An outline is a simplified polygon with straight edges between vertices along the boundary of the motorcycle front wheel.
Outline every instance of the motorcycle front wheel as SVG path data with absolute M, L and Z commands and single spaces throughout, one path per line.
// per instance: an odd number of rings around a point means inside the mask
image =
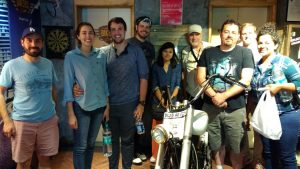
M 203 142 L 200 141 L 200 144 L 197 148 L 192 144 L 191 148 L 189 164 L 189 169 L 212 169 L 212 164 L 211 153 L 209 148 L 208 145 Z M 179 169 L 180 165 L 181 152 L 182 146 L 182 142 L 178 140 L 174 139 L 170 139 L 166 144 L 166 146 L 163 163 L 164 169 Z
M 197 149 L 197 157 L 199 164 L 199 169 L 212 169 L 212 162 L 211 151 L 208 145 L 207 141 L 205 141 L 202 139 L 200 139 L 200 143 L 198 148 Z
M 174 139 L 170 139 L 166 144 L 166 146 L 163 163 L 164 169 L 179 169 L 180 163 L 181 144 L 178 140 Z
M 166 143 L 166 146 L 163 163 L 164 169 L 179 169 L 180 165 L 181 154 L 182 146 L 182 141 L 176 140 L 177 139 L 172 139 Z M 189 163 L 189 169 L 200 169 L 199 166 L 200 164 L 198 160 L 198 153 L 195 148 L 194 145 L 192 145 Z
M 210 149 L 208 145 L 208 137 L 207 132 L 201 136 L 199 142 L 196 147 L 192 142 L 191 148 L 189 164 L 189 169 L 212 169 L 212 162 L 211 153 Z

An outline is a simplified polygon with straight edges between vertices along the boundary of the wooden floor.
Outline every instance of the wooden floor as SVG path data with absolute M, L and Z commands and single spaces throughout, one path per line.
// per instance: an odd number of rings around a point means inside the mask
M 57 155 L 53 157 L 52 165 L 52 169 L 74 169 L 73 165 L 72 156 L 72 152 L 70 151 L 62 151 Z M 108 157 L 107 159 L 103 154 L 99 152 L 95 152 L 94 155 L 92 166 L 92 169 L 108 169 L 109 167 Z M 145 162 L 143 162 L 143 165 L 133 165 L 132 169 L 150 169 L 150 163 L 149 159 Z M 121 169 L 121 159 L 120 162 L 119 168 Z
M 52 160 L 52 169 L 74 169 L 73 167 L 72 156 L 72 152 L 70 151 L 61 151 L 58 155 L 54 156 Z M 94 155 L 92 166 L 92 169 L 108 169 L 108 159 L 105 157 L 104 157 L 102 153 L 98 152 L 97 151 Z M 132 169 L 150 169 L 150 164 L 151 166 L 149 159 L 146 161 L 142 163 L 144 164 L 137 166 L 139 165 L 134 165 L 133 164 Z M 224 169 L 231 169 L 231 167 L 227 166 L 225 166 Z M 119 168 L 121 169 L 121 159 L 120 162 Z M 214 166 L 213 169 L 215 168 Z

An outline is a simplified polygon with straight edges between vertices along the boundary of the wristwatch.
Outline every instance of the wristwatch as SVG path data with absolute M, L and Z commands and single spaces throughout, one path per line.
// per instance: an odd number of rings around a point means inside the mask
M 145 104 L 145 101 L 141 101 L 141 99 L 138 103 L 143 106 L 145 106 L 146 102 Z

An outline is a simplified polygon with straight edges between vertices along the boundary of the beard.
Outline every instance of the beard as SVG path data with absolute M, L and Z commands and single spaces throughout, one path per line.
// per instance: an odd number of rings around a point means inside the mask
M 236 41 L 232 38 L 226 38 L 223 43 L 225 46 L 231 46 L 236 45 L 237 41 Z
M 149 36 L 149 32 L 143 31 L 139 32 L 137 32 L 137 34 L 140 38 L 145 39 Z
M 113 38 L 113 42 L 116 44 L 122 44 L 120 43 L 124 42 L 125 39 L 116 39 L 118 40 L 114 39 Z
M 25 53 L 30 56 L 33 57 L 39 57 L 41 53 L 41 49 L 38 47 L 30 47 L 27 49 L 24 48 Z M 37 49 L 33 52 L 31 52 L 31 49 Z

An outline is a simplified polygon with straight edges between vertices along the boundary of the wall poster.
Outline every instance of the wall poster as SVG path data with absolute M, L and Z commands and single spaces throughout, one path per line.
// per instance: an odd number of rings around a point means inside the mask
M 181 25 L 182 23 L 183 5 L 183 1 L 181 0 L 160 0 L 160 24 L 163 25 Z

